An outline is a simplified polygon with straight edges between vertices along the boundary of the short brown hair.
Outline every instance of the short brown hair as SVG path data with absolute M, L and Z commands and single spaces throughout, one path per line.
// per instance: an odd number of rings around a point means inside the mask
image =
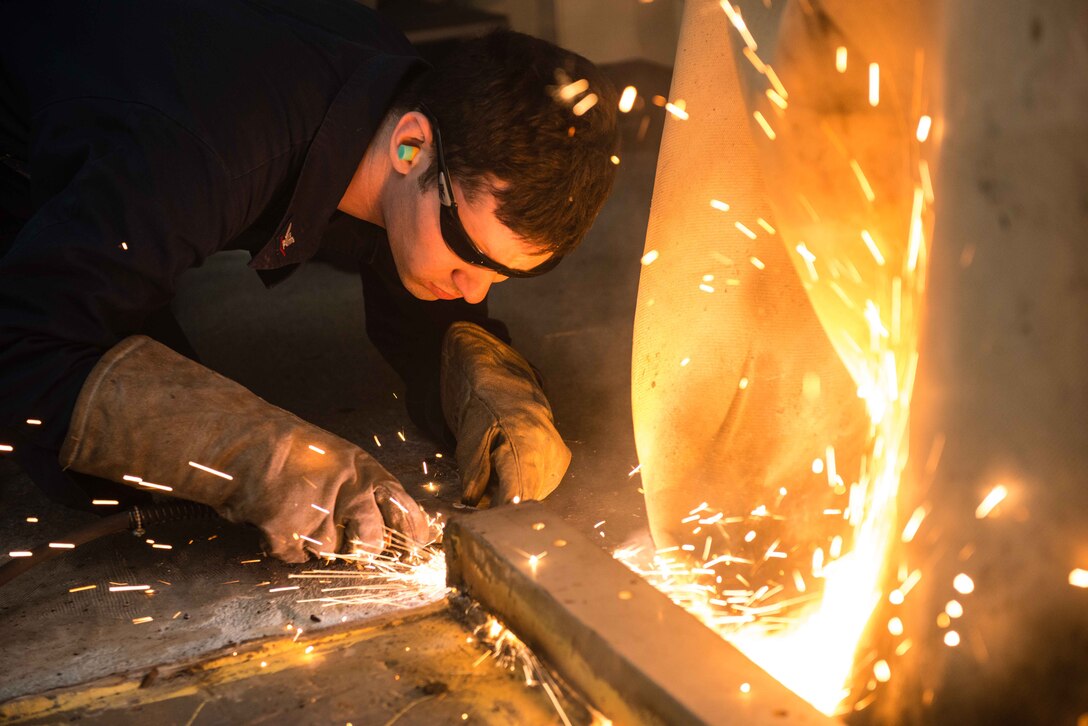
M 416 78 L 397 98 L 393 110 L 403 112 L 425 107 L 438 122 L 449 172 L 468 196 L 484 188 L 497 196 L 497 219 L 531 245 L 564 256 L 582 240 L 611 190 L 616 170 L 611 158 L 618 144 L 616 91 L 610 81 L 589 60 L 537 38 L 510 31 L 499 31 L 463 43 L 439 64 Z M 433 163 L 420 179 L 424 191 L 434 186 L 438 170 Z

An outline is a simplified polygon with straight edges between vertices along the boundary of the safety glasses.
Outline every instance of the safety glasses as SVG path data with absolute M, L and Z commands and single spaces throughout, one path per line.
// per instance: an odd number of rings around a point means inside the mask
M 446 164 L 440 132 L 437 121 L 432 113 L 424 107 L 420 108 L 427 117 L 432 128 L 438 167 L 437 182 L 440 205 L 440 226 L 443 239 L 450 250 L 465 262 L 491 270 L 503 276 L 511 278 L 528 278 L 538 276 L 552 270 L 562 259 L 562 255 L 554 255 L 544 262 L 528 270 L 519 270 L 510 268 L 495 261 L 482 252 L 465 230 L 458 215 L 458 208 L 453 193 L 450 175 Z

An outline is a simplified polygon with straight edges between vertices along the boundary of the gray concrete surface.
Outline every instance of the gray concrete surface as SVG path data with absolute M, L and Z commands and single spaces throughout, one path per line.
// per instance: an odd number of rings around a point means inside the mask
M 0 700 L 191 657 L 233 644 L 283 632 L 288 624 L 314 630 L 345 619 L 359 621 L 390 611 L 390 605 L 322 608 L 305 600 L 305 591 L 267 592 L 290 575 L 319 565 L 290 566 L 263 558 L 255 531 L 221 522 L 166 524 L 145 535 L 175 549 L 153 549 L 143 540 L 122 534 L 103 539 L 34 569 L 0 590 L 0 658 L 5 663 Z M 569 474 L 547 503 L 558 515 L 608 548 L 646 531 L 638 478 L 627 476 L 636 463 L 629 407 L 631 323 L 663 109 L 649 105 L 625 119 L 617 187 L 583 246 L 550 275 L 538 280 L 505 282 L 491 293 L 493 312 L 508 323 L 517 346 L 544 372 L 560 430 L 575 455 Z M 319 263 L 308 264 L 283 285 L 269 292 L 247 267 L 242 253 L 223 253 L 187 274 L 176 305 L 176 314 L 205 364 L 245 385 L 268 400 L 363 446 L 382 461 L 427 508 L 448 511 L 458 496 L 457 475 L 447 459 L 411 425 L 398 399 L 402 384 L 364 337 L 361 287 L 358 277 Z M 0 458 L 0 565 L 8 552 L 54 540 L 93 517 L 51 504 L 13 464 Z M 621 86 L 632 81 L 645 96 L 668 93 L 668 72 L 637 65 L 618 70 Z M 155 594 L 107 592 L 110 582 L 151 585 Z M 429 480 L 441 486 L 436 495 L 421 488 Z M 68 589 L 92 584 L 97 588 L 73 593 Z M 135 625 L 132 619 L 151 616 L 154 621 Z
M 441 606 L 412 610 L 395 619 L 383 618 L 364 627 L 333 628 L 319 636 L 294 643 L 282 638 L 219 652 L 202 661 L 158 670 L 135 679 L 105 678 L 83 686 L 0 705 L 0 721 L 31 724 L 78 722 L 114 726 L 126 724 L 349 723 L 412 726 L 465 722 L 491 725 L 561 723 L 552 702 L 541 688 L 523 688 L 513 683 L 508 664 L 489 655 L 481 643 L 465 638 L 463 626 Z M 575 724 L 589 721 L 577 703 L 560 703 Z

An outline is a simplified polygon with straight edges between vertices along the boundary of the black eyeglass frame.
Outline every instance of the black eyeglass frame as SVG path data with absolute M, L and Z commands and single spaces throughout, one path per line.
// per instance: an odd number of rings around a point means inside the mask
M 519 270 L 510 268 L 495 261 L 482 252 L 464 228 L 458 213 L 458 208 L 453 193 L 450 174 L 445 159 L 439 126 L 433 114 L 425 107 L 421 106 L 420 110 L 427 118 L 431 126 L 434 141 L 436 162 L 438 166 L 437 177 L 438 194 L 440 205 L 440 227 L 443 238 L 448 248 L 461 259 L 470 264 L 488 269 L 509 278 L 529 278 L 541 275 L 553 269 L 562 261 L 563 256 L 556 254 L 540 264 L 528 270 Z

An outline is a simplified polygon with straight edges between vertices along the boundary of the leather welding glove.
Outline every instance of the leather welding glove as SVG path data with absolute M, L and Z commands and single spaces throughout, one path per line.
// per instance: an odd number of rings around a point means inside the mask
M 461 321 L 450 326 L 443 340 L 441 374 L 442 405 L 446 421 L 457 439 L 455 456 L 462 473 L 462 501 L 473 506 L 483 503 L 493 477 L 497 488 L 492 498 L 502 502 L 543 499 L 557 487 L 569 465 L 571 453 L 555 428 L 552 412 L 535 371 L 525 358 L 477 324 Z
M 128 337 L 109 350 L 92 371 L 80 393 L 60 458 L 63 467 L 140 487 L 142 482 L 171 488 L 171 495 L 213 506 L 227 520 L 254 524 L 262 531 L 270 554 L 286 562 L 304 562 L 310 553 L 381 552 L 392 536 L 394 545 L 421 546 L 433 540 L 427 517 L 391 474 L 362 449 L 262 400 L 250 391 L 145 336 Z M 195 463 L 222 472 L 222 476 L 198 468 Z

